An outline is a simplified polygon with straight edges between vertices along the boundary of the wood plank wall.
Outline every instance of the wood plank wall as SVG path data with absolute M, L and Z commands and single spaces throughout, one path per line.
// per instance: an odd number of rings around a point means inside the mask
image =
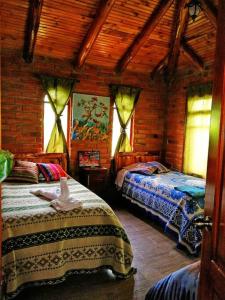
M 70 77 L 73 71 L 71 61 L 49 59 L 37 56 L 32 64 L 25 64 L 21 57 L 21 52 L 13 50 L 3 51 L 2 52 L 2 144 L 3 148 L 15 152 L 39 152 L 43 151 L 43 101 L 44 93 L 39 79 L 36 74 L 46 74 L 66 77 Z M 76 77 L 81 81 L 74 86 L 76 92 L 109 96 L 109 83 L 115 83 L 133 85 L 143 88 L 135 113 L 134 136 L 134 151 L 138 151 L 161 150 L 162 145 L 163 123 L 163 110 L 165 97 L 163 83 L 157 80 L 151 81 L 148 76 L 140 74 L 125 73 L 121 76 L 113 74 L 112 71 L 100 69 L 96 67 L 85 66 Z M 103 166 L 109 167 L 110 163 L 111 141 L 111 126 L 110 126 L 108 142 L 72 141 L 71 146 L 72 167 L 76 165 L 77 151 L 82 150 L 95 150 L 99 149 L 101 152 L 101 162 Z M 112 113 L 109 118 L 112 119 Z
M 211 81 L 213 77 L 212 71 L 205 71 L 205 72 L 193 74 L 194 73 L 186 74 L 180 74 L 180 77 L 177 76 L 177 78 L 169 89 L 168 97 L 167 118 L 167 122 L 166 151 L 165 159 L 172 167 L 180 171 L 184 170 L 183 169 L 183 160 L 184 144 L 185 136 L 186 114 L 187 92 L 188 85 L 189 86 Z

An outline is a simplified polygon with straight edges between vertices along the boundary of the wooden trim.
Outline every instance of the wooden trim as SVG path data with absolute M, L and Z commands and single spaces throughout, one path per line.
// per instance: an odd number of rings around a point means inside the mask
M 207 0 L 200 0 L 201 7 L 203 12 L 210 21 L 215 28 L 217 28 L 217 10 L 215 6 L 214 7 L 213 3 Z
M 181 48 L 183 51 L 183 53 L 188 60 L 200 71 L 203 71 L 204 69 L 204 64 L 202 60 L 195 52 L 192 48 L 190 48 L 186 42 L 182 42 L 181 47 Z
M 175 72 L 177 65 L 180 52 L 181 41 L 182 41 L 184 33 L 185 32 L 188 21 L 188 16 L 189 18 L 188 12 L 188 8 L 187 6 L 188 0 L 181 0 L 178 5 L 178 19 L 176 14 L 175 13 L 175 18 L 177 18 L 176 25 L 176 29 L 174 33 L 174 35 L 171 42 L 171 48 L 168 59 L 168 62 L 166 75 L 168 82 L 170 82 Z
M 116 154 L 115 157 L 115 168 L 116 172 L 117 172 L 124 167 L 125 167 L 134 163 L 143 162 L 156 161 L 154 160 L 159 161 L 160 159 L 160 151 L 156 151 L 155 153 L 147 152 L 121 152 Z
M 98 9 L 95 20 L 93 22 L 84 40 L 79 51 L 77 60 L 76 65 L 76 67 L 81 68 L 85 62 L 85 61 L 93 46 L 95 41 L 97 38 L 102 28 L 102 27 L 106 20 L 115 2 L 115 0 L 102 0 Z
M 157 6 L 150 17 L 147 22 L 144 26 L 142 30 L 137 37 L 136 37 L 131 45 L 120 60 L 116 68 L 117 73 L 118 72 L 123 72 L 126 68 L 127 66 L 135 56 L 143 45 L 144 45 L 149 38 L 150 35 L 155 28 L 161 20 L 171 5 L 173 1 L 174 0 L 162 0 L 159 6 Z
M 32 62 L 34 53 L 37 35 L 39 27 L 42 9 L 43 3 L 44 0 L 31 0 L 30 3 L 27 21 L 26 26 L 24 45 L 23 57 L 25 61 L 25 62 L 30 63 Z

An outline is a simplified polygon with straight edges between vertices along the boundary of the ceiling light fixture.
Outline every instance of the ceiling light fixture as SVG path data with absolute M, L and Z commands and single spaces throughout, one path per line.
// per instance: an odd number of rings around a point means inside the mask
M 187 5 L 189 12 L 189 14 L 193 21 L 195 21 L 196 18 L 199 14 L 201 10 L 201 6 L 199 1 L 197 0 L 191 0 Z

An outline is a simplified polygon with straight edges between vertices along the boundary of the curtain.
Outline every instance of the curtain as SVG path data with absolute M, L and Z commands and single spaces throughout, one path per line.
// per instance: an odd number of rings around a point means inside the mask
M 128 152 L 132 151 L 130 140 L 126 132 L 126 129 L 130 119 L 131 119 L 134 109 L 139 97 L 141 90 L 140 88 L 131 87 L 127 86 L 111 85 L 111 91 L 113 99 L 115 103 L 121 128 L 121 132 L 119 137 L 118 140 L 115 153 L 120 152 Z
M 0 182 L 2 182 L 10 173 L 12 169 L 13 165 L 13 154 L 8 151 L 0 149 Z
M 188 88 L 187 113 L 184 154 L 184 159 L 183 172 L 190 174 L 198 175 L 205 178 L 207 170 L 208 151 L 209 141 L 209 133 L 211 112 L 212 96 L 212 87 L 212 84 L 202 85 Z
M 64 132 L 63 131 L 61 121 L 61 114 L 63 113 L 64 109 L 68 102 L 74 83 L 74 79 L 58 78 L 51 77 L 45 76 L 41 76 L 43 86 L 47 94 L 52 108 L 55 114 L 55 122 L 46 151 L 46 152 L 63 153 L 68 153 L 68 150 Z

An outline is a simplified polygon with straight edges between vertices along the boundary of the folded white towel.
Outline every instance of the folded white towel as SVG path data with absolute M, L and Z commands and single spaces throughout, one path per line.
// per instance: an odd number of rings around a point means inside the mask
M 82 207 L 82 203 L 81 201 L 74 198 L 75 197 L 70 197 L 65 201 L 60 201 L 59 199 L 55 199 L 50 202 L 51 206 L 52 206 L 57 210 L 67 211 L 71 210 L 75 208 L 80 208 Z
M 60 188 L 53 188 L 49 189 L 49 188 L 47 189 L 41 189 L 35 190 L 31 190 L 30 193 L 34 194 L 34 195 L 43 197 L 48 200 L 52 200 L 58 198 L 60 194 Z

